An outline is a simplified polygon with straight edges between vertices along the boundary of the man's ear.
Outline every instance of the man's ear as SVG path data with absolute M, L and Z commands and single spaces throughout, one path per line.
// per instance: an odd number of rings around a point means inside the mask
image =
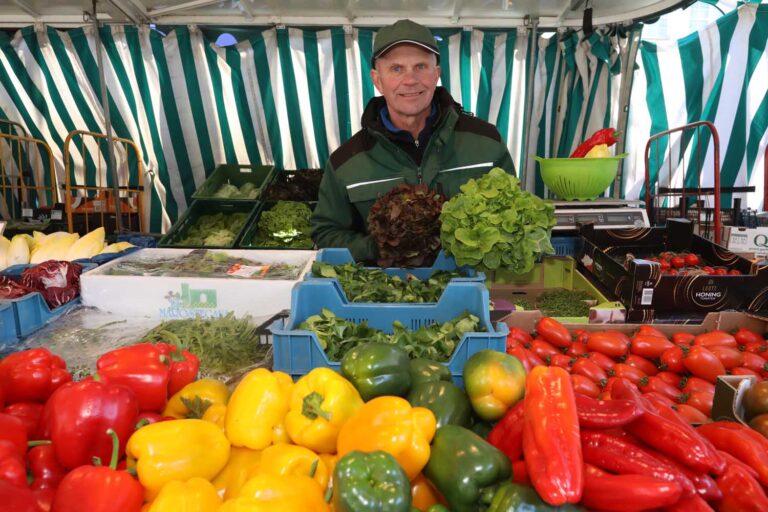
M 371 79 L 375 87 L 381 95 L 382 91 L 380 77 L 377 70 L 373 67 L 370 72 Z

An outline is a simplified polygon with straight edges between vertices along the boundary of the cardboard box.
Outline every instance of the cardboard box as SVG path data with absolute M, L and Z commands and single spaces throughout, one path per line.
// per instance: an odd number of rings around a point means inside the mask
M 589 274 L 622 301 L 627 309 L 627 320 L 631 322 L 648 322 L 653 320 L 657 312 L 665 314 L 680 313 L 687 314 L 731 310 L 768 313 L 768 266 L 744 258 L 693 233 L 692 223 L 684 219 L 668 219 L 666 227 L 612 230 L 596 230 L 591 224 L 581 228 L 582 246 L 577 259 L 580 268 Z M 659 263 L 641 259 L 665 251 L 685 251 L 697 254 L 708 264 L 739 270 L 742 275 L 663 275 Z
M 768 227 L 749 228 L 726 226 L 723 229 L 723 244 L 730 250 L 736 253 L 742 254 L 746 257 L 752 259 L 756 257 L 760 258 L 764 258 L 768 257 Z
M 714 421 L 735 421 L 747 426 L 746 416 L 743 405 L 743 397 L 746 390 L 756 383 L 757 379 L 753 376 L 737 376 L 728 375 L 718 377 L 716 383 L 711 416 Z
M 229 277 L 200 274 L 193 276 L 111 275 L 111 269 L 123 262 L 137 260 L 150 260 L 160 258 L 178 258 L 200 250 L 184 249 L 144 249 L 117 259 L 81 276 L 81 297 L 85 305 L 128 316 L 140 316 L 165 320 L 201 317 L 218 317 L 232 313 L 237 316 L 252 315 L 254 323 L 263 322 L 282 310 L 290 308 L 292 287 L 298 282 L 302 281 L 305 273 L 310 270 L 315 255 L 314 251 L 284 251 L 210 250 L 206 253 L 223 254 L 252 261 L 253 265 L 285 263 L 300 266 L 294 279 L 268 279 L 256 277 Z M 245 275 L 250 267 L 243 265 L 238 273 Z

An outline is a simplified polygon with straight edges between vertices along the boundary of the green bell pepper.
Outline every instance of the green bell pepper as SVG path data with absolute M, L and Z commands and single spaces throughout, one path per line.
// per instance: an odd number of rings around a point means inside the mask
M 511 482 L 507 482 L 499 486 L 487 511 L 488 512 L 584 512 L 587 510 L 582 507 L 568 504 L 561 506 L 551 506 L 543 501 L 532 487 L 524 486 Z
M 364 401 L 368 401 L 379 396 L 406 396 L 411 386 L 411 376 L 409 370 L 409 358 L 406 352 L 398 346 L 382 343 L 371 342 L 362 344 L 348 351 L 341 360 L 341 374 L 352 383 L 359 392 Z
M 382 512 L 411 512 L 411 491 L 410 482 L 405 472 L 392 455 L 381 450 L 368 453 L 353 451 L 341 457 L 334 470 L 333 479 L 333 499 L 335 512 L 355 512 L 363 510 L 374 510 Z
M 444 506 L 439 504 L 437 504 L 430 506 L 427 510 L 427 512 L 451 512 L 448 508 Z
M 475 512 L 490 504 L 498 486 L 502 482 L 509 479 L 511 475 L 511 464 L 507 456 L 468 429 L 453 425 L 447 425 L 438 429 L 433 440 L 430 457 L 424 473 L 446 499 L 452 512 Z
M 434 381 L 430 382 L 423 382 L 413 386 L 407 397 L 408 402 L 413 406 L 420 406 L 431 410 L 435 416 L 438 428 L 450 424 L 466 427 L 470 425 L 472 410 L 469 400 L 465 392 L 451 382 L 441 381 Z
M 442 381 L 453 382 L 451 373 L 446 365 L 427 359 L 414 359 L 410 361 L 410 373 L 412 386 L 423 382 Z

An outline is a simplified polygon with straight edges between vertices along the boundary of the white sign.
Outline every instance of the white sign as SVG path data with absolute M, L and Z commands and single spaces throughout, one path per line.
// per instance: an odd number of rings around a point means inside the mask
M 753 228 L 725 227 L 726 235 L 724 238 L 727 242 L 727 248 L 734 252 L 746 252 L 753 253 L 760 256 L 768 256 L 768 227 Z

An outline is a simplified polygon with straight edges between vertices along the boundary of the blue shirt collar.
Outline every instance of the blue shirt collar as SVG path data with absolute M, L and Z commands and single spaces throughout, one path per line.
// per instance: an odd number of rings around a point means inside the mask
M 396 134 L 403 132 L 410 133 L 405 130 L 398 128 L 392 123 L 386 103 L 381 108 L 379 112 L 383 126 L 391 133 Z M 437 118 L 438 112 L 436 102 L 433 100 L 431 107 L 431 111 L 427 119 L 424 130 L 431 128 Z

